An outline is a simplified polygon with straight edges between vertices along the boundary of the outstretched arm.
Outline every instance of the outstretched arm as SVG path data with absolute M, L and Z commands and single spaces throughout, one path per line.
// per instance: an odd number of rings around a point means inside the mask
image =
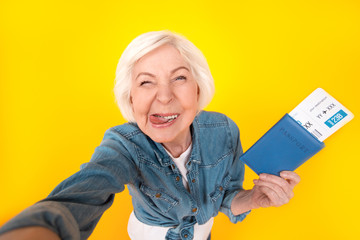
M 124 185 L 132 181 L 137 174 L 137 169 L 129 153 L 123 144 L 120 142 L 121 138 L 115 131 L 106 131 L 106 133 L 100 146 L 96 148 L 89 163 L 82 165 L 81 170 L 70 177 L 57 186 L 47 198 L 26 209 L 12 219 L 0 228 L 0 234 L 3 238 L 18 239 L 29 239 L 17 237 L 27 235 L 26 233 L 32 233 L 28 236 L 44 236 L 44 239 L 54 239 L 45 237 L 54 232 L 62 239 L 72 240 L 87 239 L 92 232 L 104 211 L 110 207 L 113 201 L 115 193 L 118 193 L 124 190 Z M 34 237 L 34 239 L 43 239 L 39 238 Z

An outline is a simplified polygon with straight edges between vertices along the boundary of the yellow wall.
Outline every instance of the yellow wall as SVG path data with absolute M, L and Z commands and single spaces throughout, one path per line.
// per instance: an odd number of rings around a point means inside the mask
M 295 198 L 283 207 L 254 210 L 243 223 L 232 225 L 222 213 L 215 220 L 212 239 L 306 239 L 312 237 L 319 239 L 352 239 L 359 235 L 359 209 L 358 176 L 360 157 L 358 144 L 360 111 L 359 105 L 360 51 L 360 4 L 358 0 L 240 1 L 196 1 L 192 0 L 176 1 L 106 1 L 21 1 L 1 0 L 0 8 L 0 225 L 26 207 L 45 197 L 62 180 L 78 170 L 81 163 L 88 161 L 107 128 L 124 122 L 114 102 L 112 91 L 114 75 L 117 62 L 126 45 L 136 36 L 146 31 L 167 29 L 182 33 L 198 46 L 206 55 L 216 82 L 216 96 L 207 109 L 222 112 L 234 119 L 240 128 L 243 146 L 246 150 L 268 129 L 286 113 L 290 111 L 317 87 L 322 87 L 354 113 L 355 118 L 339 131 L 325 141 L 327 147 L 296 171 L 303 179 L 295 191 Z M 127 191 L 117 196 L 115 204 L 104 216 L 90 239 L 128 239 L 125 226 L 132 206 Z M 250 188 L 256 175 L 247 167 L 245 187 Z

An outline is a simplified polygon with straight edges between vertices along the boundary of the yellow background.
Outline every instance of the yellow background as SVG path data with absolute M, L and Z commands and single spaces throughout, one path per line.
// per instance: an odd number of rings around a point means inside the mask
M 244 150 L 249 148 L 267 130 L 286 113 L 290 111 L 317 87 L 322 87 L 354 113 L 355 118 L 339 131 L 325 141 L 326 148 L 295 171 L 303 178 L 295 191 L 295 198 L 284 207 L 254 210 L 242 223 L 234 225 L 222 214 L 216 217 L 212 235 L 214 239 L 352 239 L 359 236 L 359 180 L 360 159 L 358 139 L 360 135 L 359 125 L 360 29 L 360 4 L 358 0 L 244 1 L 145 1 L 141 0 L 133 1 L 19 1 L 1 0 L 0 8 L 0 225 L 28 206 L 45 197 L 61 181 L 78 170 L 81 163 L 87 162 L 101 140 L 106 129 L 125 122 L 115 104 L 112 91 L 116 65 L 123 50 L 132 39 L 143 32 L 167 29 L 183 34 L 202 50 L 207 58 L 216 83 L 216 95 L 207 109 L 226 113 L 239 125 Z M 104 215 L 90 239 L 128 239 L 126 227 L 131 208 L 130 198 L 127 191 L 117 195 L 114 205 Z M 250 188 L 256 175 L 247 167 L 245 187 Z

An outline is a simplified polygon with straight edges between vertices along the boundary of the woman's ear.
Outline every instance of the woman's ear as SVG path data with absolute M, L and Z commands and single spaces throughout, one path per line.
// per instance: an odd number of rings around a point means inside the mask
M 197 100 L 199 100 L 200 90 L 200 88 L 197 84 Z

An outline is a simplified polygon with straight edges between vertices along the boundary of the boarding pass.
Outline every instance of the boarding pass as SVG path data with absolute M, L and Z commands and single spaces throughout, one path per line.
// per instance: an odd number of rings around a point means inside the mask
M 321 142 L 323 141 L 351 120 L 354 116 L 351 112 L 321 88 L 318 88 L 313 92 L 294 109 L 288 114 L 294 119 Z

